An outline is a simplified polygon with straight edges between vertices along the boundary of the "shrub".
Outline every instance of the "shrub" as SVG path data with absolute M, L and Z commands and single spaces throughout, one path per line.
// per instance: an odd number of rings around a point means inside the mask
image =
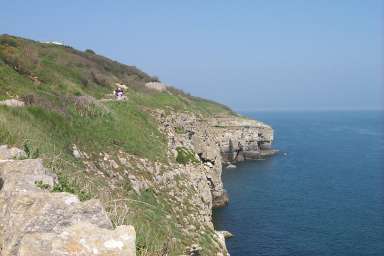
M 17 41 L 15 39 L 8 37 L 3 37 L 5 38 L 0 38 L 0 45 L 5 45 L 13 47 L 17 47 Z
M 40 154 L 39 150 L 38 148 L 34 148 L 32 144 L 29 140 L 26 140 L 23 145 L 23 148 L 26 154 L 27 158 L 34 159 L 38 158 Z
M 182 127 L 175 127 L 175 132 L 178 134 L 185 134 L 186 132 L 184 128 Z
M 87 78 L 82 76 L 80 76 L 79 79 L 82 85 L 87 86 L 88 86 L 89 82 Z
M 41 181 L 35 181 L 35 185 L 41 189 L 44 190 L 48 190 L 50 187 L 50 185 L 45 183 L 42 182 L 44 181 L 39 180 Z
M 91 75 L 93 82 L 94 82 L 99 85 L 103 86 L 107 86 L 107 81 L 106 77 L 99 72 L 97 71 L 93 72 L 92 70 Z
M 85 52 L 89 54 L 95 54 L 95 52 L 91 49 L 86 49 Z
M 90 194 L 82 190 L 70 183 L 67 177 L 59 175 L 58 179 L 58 183 L 53 186 L 52 192 L 66 192 L 77 195 L 78 196 L 80 201 L 83 201 L 91 199 L 92 197 Z
M 158 76 L 152 76 L 150 77 L 151 81 L 152 82 L 160 82 L 160 80 Z
M 187 165 L 185 164 L 191 163 L 196 164 L 201 162 L 197 159 L 195 154 L 193 150 L 185 148 L 186 147 L 178 147 L 176 148 L 177 154 L 176 161 L 181 164 Z

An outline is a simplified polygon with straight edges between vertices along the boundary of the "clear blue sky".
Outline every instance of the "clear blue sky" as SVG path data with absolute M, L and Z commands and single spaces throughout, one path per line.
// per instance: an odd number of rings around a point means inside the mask
M 72 0 L 60 1 L 25 1 L 13 0 L 2 2 L 0 12 L 0 33 L 7 33 L 43 41 L 48 40 L 62 41 L 79 49 L 91 48 L 97 52 L 127 64 L 133 64 L 153 75 L 159 76 L 162 81 L 183 89 L 195 95 L 206 97 L 222 102 L 238 110 L 277 109 L 360 109 L 383 108 L 383 70 L 383 32 L 383 0 L 309 0 L 200 1 L 96 1 L 76 1 Z

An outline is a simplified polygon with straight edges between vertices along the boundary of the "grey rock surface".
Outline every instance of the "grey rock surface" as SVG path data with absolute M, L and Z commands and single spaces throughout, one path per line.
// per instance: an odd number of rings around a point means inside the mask
M 11 107 L 22 107 L 26 104 L 24 102 L 16 99 L 6 99 L 8 100 L 4 100 L 0 101 L 0 105 L 3 105 Z
M 248 160 L 258 159 L 267 155 L 263 152 L 271 152 L 271 146 L 274 138 L 273 135 L 273 130 L 270 126 L 258 121 L 245 118 L 232 116 L 231 117 L 223 116 L 208 120 L 215 133 L 222 157 L 223 161 L 233 163 Z
M 85 222 L 80 222 L 71 226 L 64 228 L 62 232 L 58 234 L 46 233 L 30 233 L 25 235 L 20 245 L 19 256 L 58 256 L 77 255 L 81 256 L 92 255 L 102 255 L 106 256 L 117 255 L 131 256 L 135 255 L 135 229 L 131 226 L 120 226 L 113 230 L 106 230 L 100 231 L 100 228 L 96 225 Z
M 57 181 L 57 176 L 45 169 L 40 159 L 30 159 L 22 160 L 2 159 L 0 163 L 0 255 L 4 256 L 23 255 L 42 255 L 58 255 L 135 255 L 135 235 L 133 226 L 121 226 L 113 231 L 112 224 L 100 202 L 94 199 L 82 202 L 74 195 L 67 193 L 51 193 L 47 189 L 52 188 Z M 4 150 L 2 156 L 14 157 L 12 152 L 5 153 L 4 147 L 0 147 Z M 43 184 L 45 189 L 41 188 Z
M 14 147 L 9 148 L 7 145 L 0 145 L 0 160 L 13 159 L 20 159 L 28 157 L 24 151 Z

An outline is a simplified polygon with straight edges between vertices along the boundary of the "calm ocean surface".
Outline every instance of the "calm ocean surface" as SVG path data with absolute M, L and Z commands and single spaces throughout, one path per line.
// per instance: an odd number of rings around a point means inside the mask
M 238 165 L 237 169 L 224 169 L 223 180 L 231 200 L 229 206 L 214 211 L 215 229 L 231 231 L 236 236 L 226 241 L 228 248 L 232 256 L 262 255 L 274 256 L 281 255 L 299 256 L 318 255 L 384 255 L 384 135 L 383 112 L 363 111 L 361 112 L 276 112 L 242 113 L 272 125 L 275 131 L 274 147 L 282 150 L 278 156 L 262 161 L 246 162 Z

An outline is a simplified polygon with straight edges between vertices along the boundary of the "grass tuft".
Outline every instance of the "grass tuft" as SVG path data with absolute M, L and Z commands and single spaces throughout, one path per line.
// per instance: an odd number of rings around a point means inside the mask
M 92 198 L 92 195 L 81 189 L 70 182 L 66 176 L 59 175 L 58 179 L 58 183 L 54 185 L 53 189 L 52 187 L 52 192 L 66 192 L 70 193 L 75 194 L 78 196 L 80 201 L 83 201 L 88 200 Z

